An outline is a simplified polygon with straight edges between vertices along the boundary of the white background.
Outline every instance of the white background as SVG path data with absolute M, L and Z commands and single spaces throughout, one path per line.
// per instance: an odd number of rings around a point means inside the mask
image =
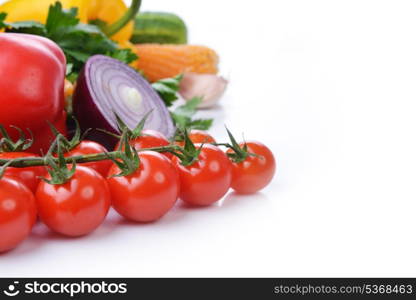
M 113 213 L 98 231 L 87 237 L 76 239 L 61 238 L 41 226 L 36 227 L 32 236 L 17 249 L 0 257 L 0 276 L 322 276 L 416 276 L 415 242 L 416 176 L 415 108 L 416 56 L 416 22 L 414 1 L 228 1 L 144 0 L 143 10 L 158 10 L 176 12 L 185 19 L 190 29 L 190 42 L 211 46 L 221 54 L 222 73 L 229 78 L 231 83 L 220 108 L 203 113 L 216 117 L 216 123 L 212 133 L 220 139 L 225 138 L 223 123 L 227 124 L 238 137 L 244 132 L 246 139 L 259 139 L 271 147 L 278 161 L 278 173 L 273 183 L 258 195 L 242 197 L 231 194 L 217 205 L 201 209 L 189 209 L 180 204 L 158 223 L 144 225 L 127 223 Z

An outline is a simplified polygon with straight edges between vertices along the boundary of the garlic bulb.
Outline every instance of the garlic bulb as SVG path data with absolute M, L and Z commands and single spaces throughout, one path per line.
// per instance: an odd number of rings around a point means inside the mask
M 201 108 L 208 108 L 214 106 L 219 100 L 225 91 L 228 83 L 228 81 L 222 77 L 214 74 L 205 74 L 189 73 L 185 73 L 181 82 L 180 86 L 179 93 L 185 100 L 189 100 L 195 97 L 202 97 L 202 101 L 198 107 Z

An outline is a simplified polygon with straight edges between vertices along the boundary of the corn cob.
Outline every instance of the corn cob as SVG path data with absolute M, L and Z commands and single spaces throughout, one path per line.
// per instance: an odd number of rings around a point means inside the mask
M 172 45 L 150 44 L 140 44 L 136 46 L 139 59 L 137 62 L 136 67 L 141 70 L 148 79 L 152 82 L 165 78 L 172 77 L 182 73 L 189 72 L 197 73 L 214 74 L 218 73 L 218 66 L 219 58 L 215 51 L 205 46 L 189 45 Z

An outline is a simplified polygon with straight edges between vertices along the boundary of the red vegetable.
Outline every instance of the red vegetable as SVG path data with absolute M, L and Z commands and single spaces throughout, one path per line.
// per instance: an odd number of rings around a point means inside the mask
M 36 193 L 37 205 L 40 218 L 50 229 L 58 233 L 69 236 L 80 236 L 88 234 L 97 228 L 104 220 L 108 212 L 110 205 L 110 194 L 106 180 L 99 174 L 91 168 L 81 166 L 77 166 L 75 173 L 67 183 L 54 185 L 41 180 Z
M 38 185 L 40 181 L 39 177 L 47 175 L 46 169 L 42 165 L 38 167 L 34 167 L 18 168 L 8 167 L 5 171 L 4 175 L 7 176 L 12 177 L 22 183 L 34 193 L 35 193 Z M 37 155 L 31 153 L 21 152 L 4 152 L 0 154 L 0 159 L 11 159 L 29 157 L 36 157 Z
M 200 130 L 191 130 L 188 134 L 189 139 L 195 144 L 200 143 L 200 144 L 204 143 L 214 143 L 216 142 L 214 138 L 211 135 L 204 131 Z M 177 141 L 176 144 L 180 146 L 184 146 L 185 142 L 183 141 Z
M 28 188 L 21 183 L 12 178 L 4 177 L 0 181 L 0 252 L 4 252 L 14 248 L 26 238 L 29 234 L 36 219 L 36 215 L 35 200 L 33 195 Z
M 0 115 L 0 123 L 8 130 L 11 124 L 22 129 L 29 129 L 33 132 L 38 132 L 47 126 L 47 121 L 54 122 L 61 117 L 64 106 L 64 83 L 66 67 L 65 57 L 61 49 L 53 42 L 45 38 L 33 35 L 8 33 L 0 33 L 0 47 L 1 51 L 0 60 L 0 102 L 1 106 Z M 10 130 L 10 135 L 16 138 L 16 130 Z M 35 153 L 38 149 L 32 148 Z
M 55 135 L 51 130 L 49 125 L 47 125 L 34 132 L 32 132 L 34 140 L 33 141 L 33 145 L 28 150 L 41 155 L 47 152 L 50 146 L 55 139 Z M 67 136 L 67 128 L 66 123 L 67 115 L 65 111 L 62 110 L 61 117 L 51 124 L 59 131 L 59 132 L 65 136 Z
M 238 163 L 234 162 L 232 164 L 233 177 L 231 187 L 238 193 L 248 194 L 249 193 L 254 193 L 260 190 L 269 184 L 275 174 L 276 164 L 273 154 L 268 147 L 259 142 L 247 142 L 247 151 L 257 156 L 253 156 L 249 155 L 244 161 Z M 230 149 L 226 152 L 233 153 L 233 149 Z M 240 147 L 244 146 L 243 142 Z
M 96 154 L 106 152 L 106 149 L 101 145 L 95 142 L 91 141 L 83 140 L 74 148 L 68 152 L 64 154 L 65 157 L 69 157 L 83 155 Z M 92 168 L 104 177 L 106 176 L 112 163 L 110 160 L 100 160 L 102 161 L 91 162 L 79 164 L 79 165 Z
M 180 178 L 181 187 L 180 188 L 180 198 L 184 201 L 192 205 L 204 206 L 209 205 L 221 199 L 229 189 L 231 182 L 231 165 L 229 160 L 225 154 L 218 147 L 207 144 L 202 147 L 200 155 L 198 156 L 198 160 L 189 166 L 183 166 L 180 161 L 175 155 L 172 159 L 172 162 L 177 168 Z M 196 145 L 197 149 L 200 145 Z
M 107 180 L 110 188 L 113 203 L 112 204 L 116 211 L 129 220 L 140 222 L 149 222 L 157 220 L 167 213 L 173 206 L 178 198 L 179 188 L 179 178 L 175 168 L 167 158 L 159 153 L 147 151 L 139 152 L 140 166 L 134 173 L 127 176 L 117 177 L 112 177 Z M 118 174 L 120 170 L 115 164 L 109 171 L 109 176 Z
M 129 144 L 133 147 L 138 150 L 140 149 L 158 147 L 166 146 L 170 145 L 170 143 L 168 139 L 162 134 L 161 133 L 154 130 L 143 130 L 140 136 L 129 141 Z M 171 158 L 172 154 L 168 152 L 164 152 L 166 153 L 163 153 L 166 157 Z M 119 149 L 119 142 L 115 148 L 115 149 Z
M 119 134 L 116 115 L 131 129 L 135 128 L 145 115 L 151 112 L 146 120 L 145 129 L 151 129 L 159 131 L 170 139 L 174 134 L 175 128 L 169 112 L 161 99 L 151 86 L 139 73 L 120 61 L 106 56 L 96 55 L 88 59 L 78 79 L 74 95 L 74 113 L 80 124 L 82 130 L 84 131 L 90 128 L 99 128 L 114 133 Z M 104 145 L 109 149 L 113 149 L 117 140 L 106 134 L 93 129 L 87 138 L 96 141 Z

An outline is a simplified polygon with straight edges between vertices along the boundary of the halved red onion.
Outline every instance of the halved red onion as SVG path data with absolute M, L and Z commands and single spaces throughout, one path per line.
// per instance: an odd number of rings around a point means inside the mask
M 116 117 L 118 115 L 129 128 L 133 129 L 147 113 L 151 112 L 146 121 L 145 125 L 145 129 L 157 130 L 169 138 L 173 137 L 175 132 L 175 128 L 169 112 L 162 100 L 147 81 L 137 72 L 125 64 L 115 59 L 101 55 L 96 55 L 89 58 L 79 76 L 73 98 L 73 107 L 74 115 L 77 119 L 83 132 L 90 128 L 92 129 L 87 138 L 101 143 L 110 149 L 115 146 L 116 140 L 110 136 L 96 130 L 98 128 L 114 133 L 119 134 Z

